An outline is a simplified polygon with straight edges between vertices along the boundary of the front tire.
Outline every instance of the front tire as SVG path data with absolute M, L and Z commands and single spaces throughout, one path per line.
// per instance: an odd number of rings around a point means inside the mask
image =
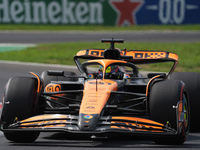
M 176 130 L 177 130 L 178 134 L 175 136 L 155 137 L 154 139 L 155 143 L 160 144 L 166 144 L 179 145 L 184 143 L 189 132 L 190 123 L 189 118 L 189 102 L 187 94 L 185 85 L 182 81 L 176 80 L 164 80 L 166 81 L 161 81 L 154 84 L 152 87 L 150 94 L 149 103 L 150 115 L 150 119 L 158 122 L 163 124 L 167 124 L 172 128 Z M 183 118 L 183 122 L 179 123 L 178 123 L 182 116 Z M 181 101 L 183 105 L 178 105 Z M 177 114 L 177 110 L 178 108 L 178 112 Z M 175 107 L 180 106 L 177 108 Z
M 200 86 L 200 73 L 192 72 L 176 72 L 170 75 L 170 79 L 177 80 L 181 80 L 186 84 L 188 91 L 188 93 L 190 101 L 191 116 L 190 125 L 190 131 L 195 132 L 200 132 L 199 121 L 198 117 L 199 118 L 200 100 L 199 96 Z
M 28 118 L 33 116 L 33 115 L 37 114 L 36 104 L 37 86 L 37 81 L 35 78 L 27 77 L 13 77 L 7 82 L 4 93 L 3 104 L 3 109 L 1 118 L 1 122 L 4 122 L 3 128 L 8 128 L 8 126 L 16 121 L 20 121 Z M 38 137 L 39 136 L 39 132 L 4 132 L 5 137 L 9 140 L 11 141 L 18 142 L 31 142 L 35 141 Z

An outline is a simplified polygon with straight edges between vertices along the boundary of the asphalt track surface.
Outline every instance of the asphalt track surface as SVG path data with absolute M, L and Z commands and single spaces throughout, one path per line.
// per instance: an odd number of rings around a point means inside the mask
M 80 136 L 69 136 L 65 134 L 61 133 L 42 133 L 38 139 L 33 143 L 15 143 L 7 141 L 4 137 L 0 131 L 0 150 L 24 150 L 28 149 L 31 150 L 58 149 L 56 150 L 65 149 L 81 150 L 90 149 L 102 149 L 106 150 L 117 149 L 121 150 L 128 149 L 138 149 L 142 150 L 161 149 L 200 149 L 200 133 L 191 133 L 188 138 L 184 145 L 157 145 L 148 137 L 127 137 L 129 138 L 121 137 L 116 137 L 113 139 L 102 139 L 92 140 L 88 138 Z M 166 31 L 159 33 L 160 32 L 150 31 L 146 32 L 116 33 L 95 32 L 90 33 L 84 32 L 72 32 L 56 33 L 47 32 L 43 33 L 37 32 L 11 32 L 5 31 L 7 32 L 0 32 L 0 43 L 29 43 L 33 44 L 46 43 L 61 42 L 84 41 L 99 41 L 103 38 L 122 38 L 126 41 L 143 42 L 199 42 L 200 38 L 200 32 L 176 32 Z M 35 64 L 26 64 L 14 62 L 0 62 L 0 95 L 2 95 L 4 87 L 8 79 L 13 76 L 30 76 L 27 72 L 32 71 L 40 74 L 44 70 L 66 70 L 77 71 L 74 67 L 64 66 L 58 66 Z
M 28 31 L 0 31 L 0 43 L 28 43 L 32 44 L 49 43 L 69 42 L 84 41 L 99 41 L 103 38 L 109 38 L 124 39 L 125 41 L 134 42 L 187 42 L 199 42 L 200 40 L 200 31 L 189 31 L 185 32 L 177 31 L 129 31 L 117 32 L 113 32 L 107 31 L 109 32 L 88 31 L 90 32 L 82 31 L 70 31 L 52 32 L 48 31 L 44 32 L 36 31 L 32 32 Z

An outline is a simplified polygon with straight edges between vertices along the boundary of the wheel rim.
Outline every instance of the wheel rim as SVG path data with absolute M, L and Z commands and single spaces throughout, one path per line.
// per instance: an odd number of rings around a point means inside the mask
M 184 93 L 183 96 L 183 104 L 184 118 L 184 123 L 186 130 L 188 126 L 188 120 L 189 122 L 188 117 L 188 113 L 189 115 L 188 108 L 187 99 Z

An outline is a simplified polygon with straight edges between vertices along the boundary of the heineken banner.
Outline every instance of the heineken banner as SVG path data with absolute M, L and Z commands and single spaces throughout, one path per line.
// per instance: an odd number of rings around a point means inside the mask
M 87 25 L 115 25 L 119 26 L 124 25 L 157 24 L 195 24 L 200 23 L 200 0 L 0 0 L 0 24 L 46 24 Z

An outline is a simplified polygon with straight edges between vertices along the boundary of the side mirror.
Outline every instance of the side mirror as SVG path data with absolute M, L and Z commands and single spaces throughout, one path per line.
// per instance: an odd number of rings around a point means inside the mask
M 47 75 L 54 76 L 64 76 L 64 71 L 52 70 L 48 70 L 47 73 Z

